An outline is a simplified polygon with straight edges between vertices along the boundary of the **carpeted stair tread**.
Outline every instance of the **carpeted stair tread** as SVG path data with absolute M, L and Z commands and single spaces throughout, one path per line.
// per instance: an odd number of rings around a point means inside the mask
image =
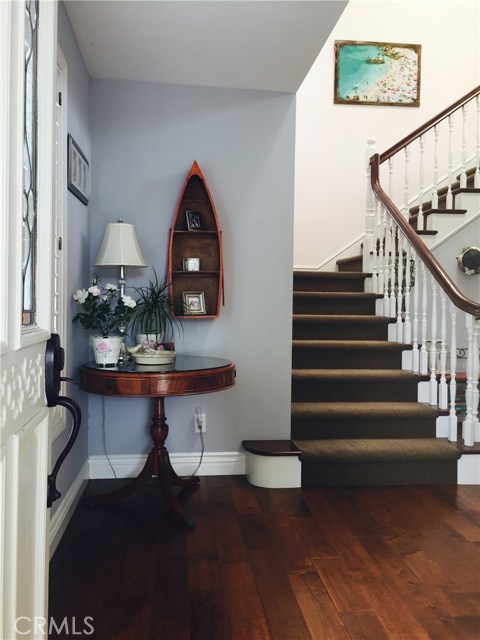
M 350 380 L 370 381 L 373 383 L 377 381 L 398 381 L 400 382 L 408 380 L 416 379 L 420 381 L 423 377 L 418 374 L 409 371 L 389 369 L 385 370 L 379 369 L 294 369 L 292 372 L 292 380 L 299 381 L 310 381 L 335 380 L 339 382 Z
M 394 323 L 397 319 L 385 316 L 369 316 L 358 314 L 349 315 L 337 314 L 293 314 L 293 321 L 295 322 L 309 324 L 317 323 L 318 324 L 363 324 L 367 322 L 370 324 L 385 325 L 385 324 Z
M 293 273 L 295 277 L 303 277 L 307 278 L 320 280 L 334 278 L 341 280 L 350 279 L 354 279 L 371 277 L 372 273 L 362 272 L 347 272 L 325 271 L 303 270 L 295 270 Z
M 395 342 L 376 340 L 332 340 L 294 339 L 292 342 L 294 348 L 301 349 L 329 349 L 374 350 L 402 351 L 412 349 L 412 345 Z
M 372 439 L 330 440 L 294 440 L 294 444 L 301 450 L 301 460 L 306 459 L 311 462 L 322 463 L 342 463 L 399 462 L 440 461 L 456 461 L 461 456 L 456 446 L 448 442 L 434 438 L 418 439 Z
M 336 291 L 294 291 L 293 294 L 294 299 L 296 298 L 301 299 L 305 298 L 324 299 L 334 299 L 341 300 L 345 299 L 352 300 L 375 300 L 384 297 L 380 294 L 366 292 L 344 291 L 340 292 Z
M 410 402 L 331 402 L 292 402 L 292 418 L 359 418 L 370 418 L 374 419 L 387 418 L 394 420 L 402 420 L 406 418 L 414 419 L 435 417 L 439 415 L 439 410 L 426 403 Z

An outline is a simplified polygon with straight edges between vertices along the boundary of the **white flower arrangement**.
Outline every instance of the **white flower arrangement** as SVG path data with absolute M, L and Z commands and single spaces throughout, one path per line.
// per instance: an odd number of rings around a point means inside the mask
M 73 322 L 79 322 L 84 328 L 98 331 L 105 337 L 118 330 L 120 325 L 127 326 L 137 302 L 129 296 L 118 297 L 118 286 L 108 282 L 105 287 L 100 286 L 100 278 L 95 276 L 92 281 L 92 285 L 87 289 L 78 289 L 72 298 L 82 306 L 82 310 L 75 315 Z

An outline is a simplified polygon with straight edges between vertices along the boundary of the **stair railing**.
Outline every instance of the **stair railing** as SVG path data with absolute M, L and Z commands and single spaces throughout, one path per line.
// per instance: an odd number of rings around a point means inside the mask
M 396 340 L 411 345 L 410 369 L 428 379 L 428 390 L 421 399 L 449 414 L 437 429 L 437 436 L 457 441 L 459 420 L 462 424 L 462 437 L 466 447 L 480 441 L 479 402 L 479 368 L 480 303 L 465 296 L 419 236 L 417 230 L 428 231 L 426 218 L 431 210 L 454 211 L 456 197 L 480 188 L 480 87 L 478 87 L 382 154 L 374 153 L 373 140 L 368 140 L 370 157 L 370 188 L 367 197 L 366 227 L 363 270 L 372 274 L 372 291 L 383 294 L 383 314 L 396 319 Z M 403 170 L 400 175 L 396 170 L 403 156 Z M 389 186 L 385 189 L 381 184 L 381 178 Z M 460 116 L 460 128 L 454 127 Z M 460 384 L 466 388 L 463 398 Z

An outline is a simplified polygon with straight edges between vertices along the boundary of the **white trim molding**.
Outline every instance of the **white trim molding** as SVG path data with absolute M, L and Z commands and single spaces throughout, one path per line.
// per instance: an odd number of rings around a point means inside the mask
M 80 499 L 87 483 L 89 479 L 89 465 L 87 458 L 66 493 L 63 497 L 57 509 L 50 520 L 49 541 L 49 551 L 51 559 L 62 537 Z
M 146 455 L 142 454 L 127 455 L 93 455 L 89 457 L 89 479 L 127 478 L 136 476 L 142 469 L 146 459 Z M 245 453 L 235 452 L 209 452 L 204 454 L 202 462 L 196 474 L 200 476 L 231 475 L 244 475 L 246 466 Z M 200 453 L 170 453 L 170 459 L 176 472 L 180 476 L 188 476 L 194 472 L 199 462 Z

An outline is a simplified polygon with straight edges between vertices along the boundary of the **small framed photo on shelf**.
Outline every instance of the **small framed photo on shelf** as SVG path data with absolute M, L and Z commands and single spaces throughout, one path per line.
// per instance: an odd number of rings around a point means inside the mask
M 187 226 L 188 230 L 193 231 L 201 230 L 202 228 L 201 213 L 199 212 L 186 210 L 186 216 Z
M 183 258 L 183 270 L 189 272 L 196 272 L 200 271 L 200 258 L 194 257 Z
M 205 298 L 204 291 L 200 292 L 182 292 L 182 298 L 184 310 L 184 315 L 206 315 Z
M 90 183 L 89 162 L 71 135 L 69 133 L 68 138 L 68 151 L 67 174 L 67 184 L 68 188 L 83 204 L 87 205 L 89 201 Z

